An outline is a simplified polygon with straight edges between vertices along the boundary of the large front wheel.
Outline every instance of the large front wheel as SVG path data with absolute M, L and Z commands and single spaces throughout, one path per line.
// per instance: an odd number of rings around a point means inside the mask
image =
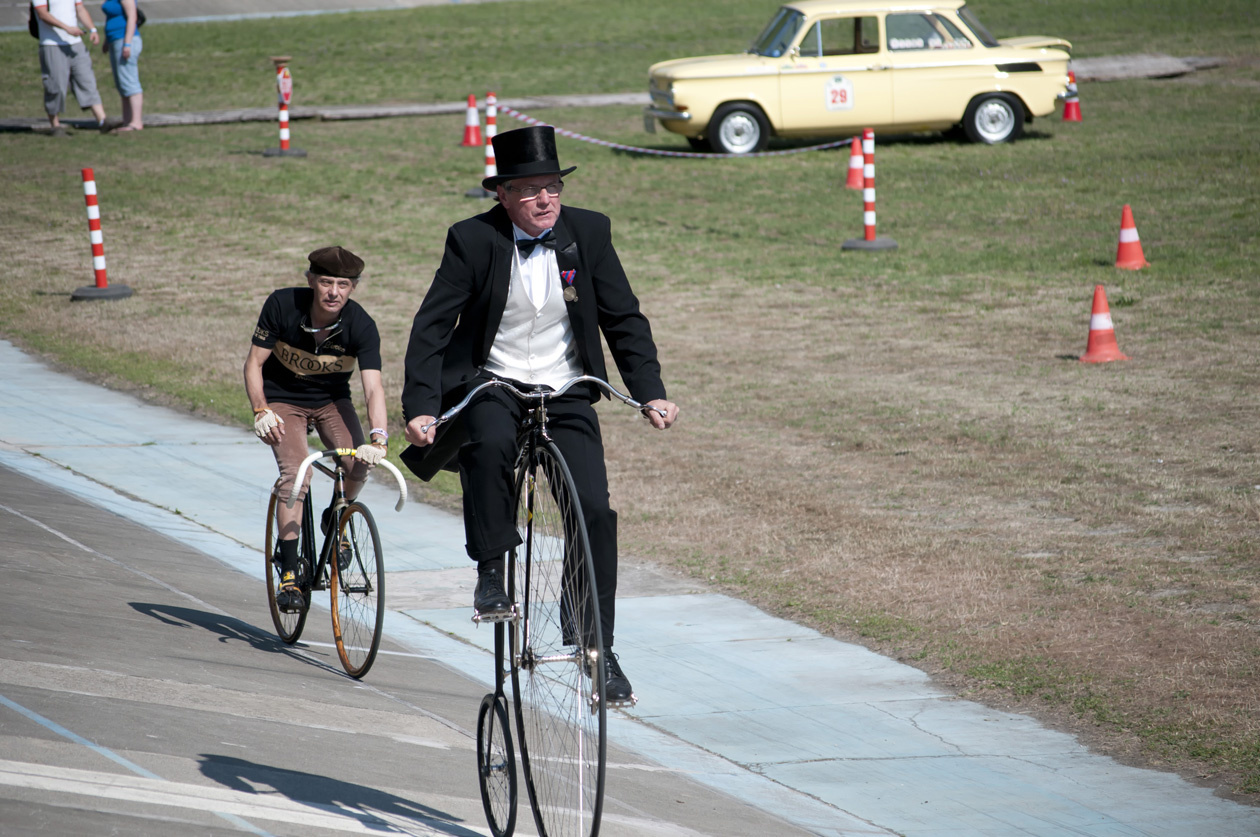
M 330 561 L 331 575 L 330 583 L 333 629 L 338 654 L 347 673 L 356 678 L 364 676 L 374 662 L 380 643 L 385 607 L 383 552 L 377 527 L 367 507 L 354 501 L 344 509 L 339 519 L 338 536 Z
M 512 681 L 522 767 L 539 834 L 547 837 L 594 837 L 599 831 L 604 791 L 606 750 L 603 649 L 597 592 L 588 538 L 571 475 L 557 449 L 549 443 L 527 454 L 518 474 L 516 524 L 523 543 L 512 556 L 513 592 L 520 602 L 520 620 L 511 627 Z
M 309 610 L 304 607 L 298 612 L 282 611 L 277 604 L 276 595 L 280 586 L 282 570 L 278 544 L 280 537 L 280 528 L 278 518 L 278 511 L 283 500 L 277 496 L 274 489 L 269 500 L 266 521 L 265 550 L 265 575 L 269 608 L 273 623 L 278 635 L 285 644 L 293 644 L 300 638 Z M 298 544 L 298 555 L 303 555 L 305 545 L 302 539 L 306 537 L 306 528 L 302 526 Z

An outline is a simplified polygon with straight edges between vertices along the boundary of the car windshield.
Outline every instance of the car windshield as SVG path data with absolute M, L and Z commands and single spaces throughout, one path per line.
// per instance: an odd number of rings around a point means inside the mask
M 958 11 L 958 15 L 976 36 L 979 41 L 988 47 L 995 47 L 999 46 L 997 41 L 969 8 L 963 6 Z
M 781 7 L 750 47 L 747 52 L 768 57 L 779 57 L 783 55 L 794 38 L 804 19 L 803 13 L 787 7 Z

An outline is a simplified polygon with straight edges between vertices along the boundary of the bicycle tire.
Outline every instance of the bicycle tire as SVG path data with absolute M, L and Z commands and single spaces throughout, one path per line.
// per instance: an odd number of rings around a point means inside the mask
M 482 700 L 478 715 L 477 736 L 477 760 L 479 783 L 483 805 L 488 824 L 494 837 L 507 837 L 514 833 L 517 810 L 517 780 L 513 747 L 504 698 L 490 692 Z
M 512 684 L 521 764 L 537 828 L 541 837 L 596 837 L 602 815 L 606 762 L 606 702 L 604 696 L 604 666 L 595 661 L 603 646 L 593 566 L 588 537 L 570 472 L 556 447 L 547 441 L 526 455 L 517 477 L 517 526 L 524 543 L 512 553 L 513 592 L 521 602 L 520 620 L 512 627 Z
M 337 540 L 329 556 L 331 609 L 334 636 L 338 655 L 346 672 L 354 678 L 362 678 L 372 666 L 380 645 L 385 609 L 385 581 L 383 555 L 378 529 L 368 507 L 354 501 L 343 510 L 338 521 Z
M 309 609 L 307 606 L 297 613 L 281 611 L 276 602 L 276 595 L 280 584 L 282 568 L 277 548 L 279 537 L 278 510 L 283 500 L 272 491 L 269 501 L 266 522 L 265 549 L 265 576 L 269 609 L 277 634 L 284 643 L 291 645 L 297 642 L 303 630 Z M 299 557 L 304 553 L 304 545 L 302 540 L 306 535 L 307 529 L 304 525 L 300 530 L 298 549 Z

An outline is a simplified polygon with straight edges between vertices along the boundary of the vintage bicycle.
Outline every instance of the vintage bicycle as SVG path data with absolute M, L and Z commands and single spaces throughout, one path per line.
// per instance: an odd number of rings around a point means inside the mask
M 579 376 L 554 389 L 522 390 L 502 379 L 484 382 L 423 430 L 451 421 L 484 390 L 501 386 L 526 406 L 518 430 L 520 451 L 515 470 L 515 521 L 523 543 L 508 554 L 506 578 L 508 598 L 514 603 L 510 614 L 493 619 L 474 615 L 474 620 L 494 622 L 495 691 L 482 698 L 477 723 L 477 767 L 483 805 L 491 831 L 497 837 L 513 834 L 517 812 L 517 780 L 513 744 L 507 712 L 505 683 L 510 679 L 521 765 L 537 829 L 543 837 L 596 837 L 602 814 L 606 766 L 606 710 L 602 635 L 594 569 L 587 532 L 574 484 L 563 455 L 547 432 L 547 403 L 583 382 L 598 386 L 619 401 L 639 411 L 665 412 L 638 402 L 596 377 Z
M 296 644 L 305 626 L 313 591 L 328 590 L 335 643 L 341 663 L 351 677 L 362 678 L 372 666 L 378 651 L 383 627 L 385 584 L 383 552 L 377 526 L 368 506 L 361 500 L 347 501 L 344 489 L 345 472 L 337 457 L 353 456 L 355 449 L 349 448 L 314 452 L 301 463 L 288 498 L 280 498 L 273 488 L 268 505 L 266 524 L 265 569 L 269 607 L 274 626 L 283 643 Z M 313 468 L 333 479 L 332 496 L 320 520 L 328 522 L 317 550 L 312 491 L 308 493 L 301 521 L 298 549 L 300 586 L 304 605 L 294 613 L 281 610 L 276 599 L 282 574 L 277 543 L 279 539 L 278 508 L 283 501 L 292 509 L 309 470 Z M 394 510 L 402 511 L 407 495 L 405 480 L 396 467 L 384 459 L 380 464 L 394 476 L 400 493 Z M 332 467 L 318 460 L 333 458 Z

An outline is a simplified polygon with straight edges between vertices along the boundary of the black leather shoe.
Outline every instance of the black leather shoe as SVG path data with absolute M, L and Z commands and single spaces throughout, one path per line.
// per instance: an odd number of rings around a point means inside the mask
M 482 618 L 505 617 L 511 614 L 511 603 L 505 590 L 502 572 L 497 569 L 479 570 L 474 599 L 474 608 L 478 617 Z
M 605 668 L 605 695 L 609 704 L 630 702 L 634 700 L 633 689 L 628 679 L 623 672 L 619 664 L 617 655 L 606 648 L 602 654 L 602 661 Z

